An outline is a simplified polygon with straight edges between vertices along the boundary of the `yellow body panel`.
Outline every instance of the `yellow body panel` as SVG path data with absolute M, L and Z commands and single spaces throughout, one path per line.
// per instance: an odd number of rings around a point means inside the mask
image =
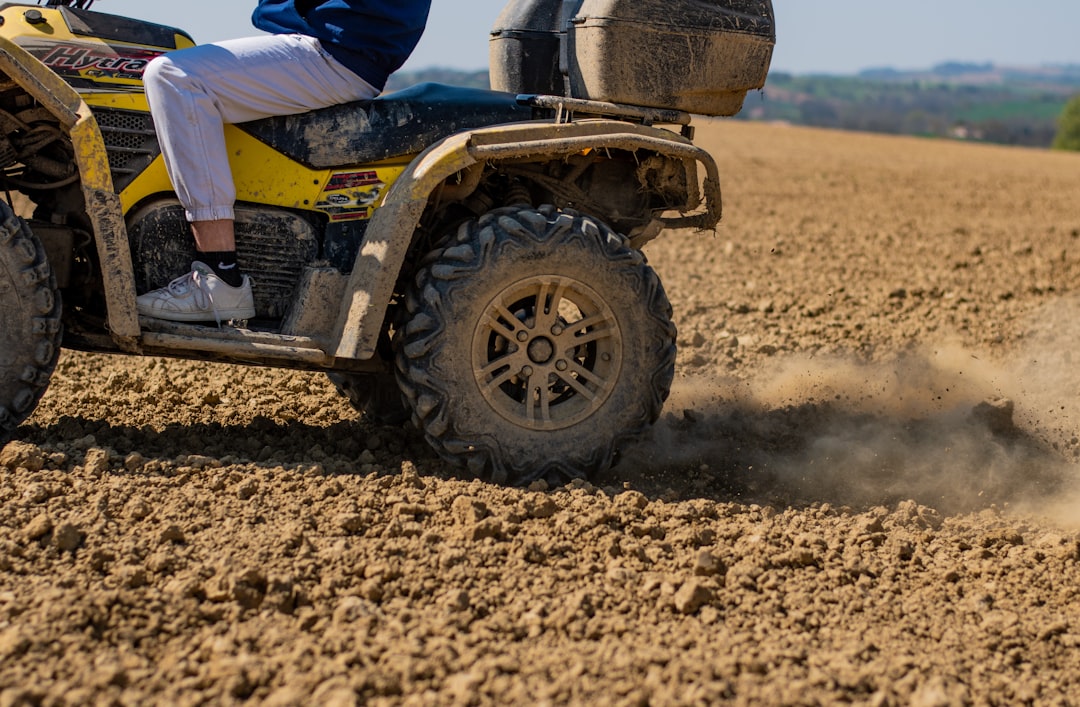
M 238 200 L 301 209 L 312 209 L 329 177 L 330 172 L 325 170 L 313 171 L 277 152 L 234 126 L 226 126 L 225 130 L 230 164 L 236 186 Z
M 324 212 L 332 221 L 359 220 L 369 218 L 373 210 L 381 204 L 387 188 L 405 171 L 408 161 L 390 162 L 332 170 L 312 170 L 286 157 L 234 126 L 226 126 L 226 140 L 238 201 L 262 204 L 286 208 Z M 125 213 L 148 197 L 174 191 L 160 156 L 119 194 Z M 341 180 L 342 175 L 372 174 L 371 179 Z
M 80 35 L 71 31 L 64 20 L 60 10 L 19 5 L 13 5 L 0 12 L 0 36 L 8 38 L 66 81 L 85 81 L 94 88 L 80 90 L 88 104 L 101 105 L 91 99 L 99 92 L 122 94 L 126 92 L 142 97 L 142 70 L 149 61 L 174 47 L 151 47 L 141 44 Z M 195 45 L 183 34 L 172 34 L 172 42 L 177 49 Z M 144 98 L 142 110 L 146 110 Z
M 337 170 L 312 170 L 281 154 L 235 127 L 226 125 L 226 142 L 239 200 L 293 209 L 320 211 L 334 222 L 367 219 L 380 204 L 387 189 L 404 171 L 409 159 Z M 123 42 L 80 36 L 69 30 L 59 10 L 14 4 L 1 12 L 0 37 L 11 37 L 14 43 L 34 56 L 43 64 L 72 80 L 92 82 L 94 89 L 83 92 L 82 97 L 88 107 L 147 112 L 149 108 L 138 76 L 146 62 L 165 51 Z M 174 191 L 160 156 L 119 195 L 124 213 L 148 198 Z M 192 41 L 181 35 L 174 35 L 177 48 L 192 46 Z M 98 143 L 83 150 L 97 151 Z M 31 66 L 38 62 L 23 62 Z
M 149 112 L 148 103 L 144 93 L 140 92 L 108 93 L 96 93 L 85 96 L 84 100 L 89 106 L 143 112 Z
M 3 19 L 1 35 L 11 37 L 18 37 L 20 42 L 38 36 L 53 41 L 77 41 L 95 45 L 99 47 L 110 46 L 122 47 L 127 46 L 142 48 L 141 45 L 111 40 L 107 43 L 101 39 L 79 35 L 71 32 L 62 18 L 61 10 L 27 5 L 12 5 L 0 12 Z M 181 34 L 175 34 L 174 38 L 176 49 L 195 45 L 189 38 Z M 31 22 L 27 14 L 31 10 L 36 12 L 41 16 L 41 21 Z

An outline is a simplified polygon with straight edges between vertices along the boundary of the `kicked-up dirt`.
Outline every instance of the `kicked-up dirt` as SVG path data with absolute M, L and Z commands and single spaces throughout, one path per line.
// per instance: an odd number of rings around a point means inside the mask
M 675 391 L 654 433 L 593 484 L 511 490 L 454 475 L 409 428 L 377 427 L 353 412 L 323 376 L 188 362 L 64 353 L 46 399 L 0 454 L 0 705 L 167 704 L 353 705 L 654 704 L 1069 705 L 1080 696 L 1079 374 L 1072 354 L 1080 341 L 1080 155 L 707 120 L 698 140 L 717 156 L 725 180 L 726 214 L 718 233 L 668 235 L 646 247 L 675 307 L 681 342 Z

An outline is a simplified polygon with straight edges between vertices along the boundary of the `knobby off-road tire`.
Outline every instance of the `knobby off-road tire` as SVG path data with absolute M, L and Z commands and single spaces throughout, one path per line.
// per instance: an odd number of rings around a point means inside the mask
M 23 220 L 15 216 L 7 203 L 0 201 L 0 447 L 11 438 L 17 426 L 31 414 L 45 392 L 59 356 L 61 335 L 60 313 L 61 305 L 55 279 L 41 243 Z
M 349 400 L 351 405 L 374 422 L 381 425 L 397 426 L 401 425 L 410 419 L 411 414 L 405 403 L 402 393 L 392 373 L 382 374 L 364 374 L 331 372 L 327 374 L 337 391 Z
M 446 247 L 428 256 L 406 298 L 407 321 L 396 337 L 398 376 L 417 425 L 441 457 L 499 483 L 526 485 L 538 479 L 558 484 L 610 467 L 620 444 L 640 436 L 658 417 L 673 381 L 676 333 L 671 306 L 657 275 L 626 239 L 590 217 L 544 205 L 539 209 L 512 207 L 498 209 L 463 225 Z

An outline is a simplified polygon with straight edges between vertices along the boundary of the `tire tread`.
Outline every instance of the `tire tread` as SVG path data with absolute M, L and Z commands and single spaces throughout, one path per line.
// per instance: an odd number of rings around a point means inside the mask
M 15 341 L 16 349 L 9 365 L 0 370 L 0 446 L 14 435 L 16 429 L 34 410 L 47 389 L 58 360 L 62 338 L 61 307 L 59 292 L 43 246 L 24 220 L 16 216 L 6 202 L 0 202 L 0 273 L 6 272 L 13 289 L 7 293 L 11 296 L 0 303 L 0 307 L 8 307 L 10 319 L 27 321 L 26 336 Z
M 587 478 L 611 465 L 619 446 L 638 437 L 659 417 L 673 380 L 675 355 L 675 327 L 671 320 L 672 308 L 656 273 L 648 266 L 642 253 L 629 247 L 628 240 L 592 218 L 548 205 L 535 209 L 512 207 L 497 209 L 462 227 L 437 259 L 428 259 L 415 278 L 416 287 L 405 299 L 409 321 L 423 322 L 400 329 L 395 345 L 400 385 L 413 412 L 413 421 L 444 460 L 501 484 L 526 485 L 539 478 L 558 484 L 577 478 Z M 505 455 L 496 439 L 486 434 L 469 434 L 463 439 L 449 414 L 451 393 L 437 375 L 432 375 L 432 359 L 444 347 L 453 345 L 443 335 L 449 315 L 445 302 L 453 303 L 460 283 L 487 270 L 492 258 L 540 244 L 555 250 L 575 241 L 581 242 L 636 279 L 631 286 L 644 297 L 644 308 L 661 343 L 655 354 L 656 368 L 648 375 L 650 391 L 643 399 L 633 401 L 632 423 L 573 458 L 549 460 L 536 467 Z

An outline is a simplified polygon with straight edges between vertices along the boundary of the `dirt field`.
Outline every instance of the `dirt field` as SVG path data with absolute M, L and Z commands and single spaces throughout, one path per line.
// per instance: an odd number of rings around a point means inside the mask
M 322 376 L 157 360 L 110 358 L 65 352 L 46 399 L 0 456 L 0 705 L 169 704 L 355 705 L 681 704 L 1064 705 L 1080 701 L 1080 404 L 1080 374 L 1072 357 L 1080 338 L 1080 155 L 722 122 L 705 122 L 698 141 L 716 154 L 725 178 L 726 218 L 717 234 L 676 234 L 646 249 L 674 304 L 681 340 L 676 387 L 656 434 L 600 480 L 563 489 L 506 489 L 455 477 L 407 428 L 377 428 L 353 413 Z

